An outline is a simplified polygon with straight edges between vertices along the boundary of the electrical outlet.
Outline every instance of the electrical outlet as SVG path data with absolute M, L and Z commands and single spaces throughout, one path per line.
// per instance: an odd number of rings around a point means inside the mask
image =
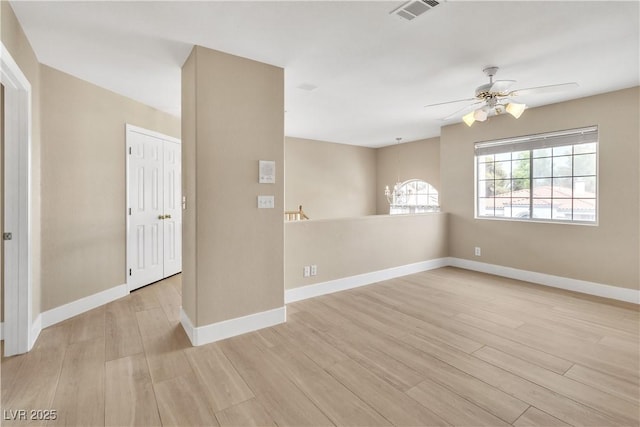
M 310 266 L 304 266 L 303 273 L 303 277 L 310 277 L 311 273 L 310 270 Z
M 481 255 L 481 248 L 479 247 L 475 247 L 475 256 L 476 256 L 480 257 Z
M 311 276 L 316 276 L 317 274 L 317 265 L 311 265 L 310 268 L 310 272 Z

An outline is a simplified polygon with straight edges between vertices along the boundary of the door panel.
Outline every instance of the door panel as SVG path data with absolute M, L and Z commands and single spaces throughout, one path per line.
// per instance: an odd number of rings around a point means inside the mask
M 181 189 L 181 148 L 180 144 L 165 141 L 164 146 L 164 210 L 165 220 L 163 221 L 164 243 L 164 271 L 165 277 L 180 272 L 182 268 L 181 248 L 182 238 L 181 232 L 182 228 Z
M 130 291 L 163 278 L 164 272 L 162 248 L 163 234 L 164 229 L 160 218 L 163 214 L 162 208 L 163 200 L 161 177 L 163 167 L 162 140 L 135 132 L 130 132 L 128 136 L 128 144 L 131 148 L 129 159 L 130 180 L 129 185 L 129 196 L 131 212 L 129 218 L 129 226 L 130 234 L 128 252 L 129 276 L 128 280 Z

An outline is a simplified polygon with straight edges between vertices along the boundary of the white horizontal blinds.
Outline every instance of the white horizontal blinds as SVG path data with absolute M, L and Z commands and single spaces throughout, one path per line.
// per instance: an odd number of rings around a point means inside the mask
M 475 143 L 475 152 L 476 156 L 531 150 L 563 146 L 593 143 L 598 142 L 598 130 L 597 126 L 591 126 L 589 127 L 534 135 L 482 142 Z

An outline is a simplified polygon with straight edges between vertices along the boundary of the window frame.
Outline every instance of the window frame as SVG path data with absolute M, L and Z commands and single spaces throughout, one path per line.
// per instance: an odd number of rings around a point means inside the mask
M 599 204 L 600 174 L 600 147 L 599 129 L 597 125 L 586 127 L 546 133 L 528 135 L 511 138 L 478 142 L 474 146 L 474 219 L 481 220 L 489 220 L 540 223 L 598 226 L 600 218 Z M 480 215 L 480 181 L 479 172 L 480 157 L 487 154 L 478 153 L 478 148 L 491 147 L 493 154 L 529 151 L 529 178 L 522 178 L 529 181 L 529 217 L 517 217 L 495 216 L 495 201 L 501 199 L 494 196 L 485 198 L 494 200 L 494 216 Z M 563 178 L 572 179 L 572 197 L 567 199 L 572 201 L 571 219 L 533 218 L 533 203 L 535 198 L 533 193 L 534 179 L 548 179 L 552 182 L 551 187 L 552 191 L 549 198 L 553 206 L 553 200 L 564 198 L 554 197 L 553 188 L 553 180 Z M 587 220 L 573 219 L 575 212 L 573 207 L 576 200 L 581 200 L 580 196 L 575 198 L 575 178 L 594 177 L 595 181 L 594 199 L 594 220 Z M 541 148 L 572 147 L 571 158 L 571 175 L 559 177 L 555 177 L 553 173 L 553 159 L 562 155 L 551 155 L 543 157 L 534 157 L 533 151 Z M 575 175 L 575 156 L 582 153 L 575 154 L 574 147 L 589 143 L 595 143 L 595 175 Z M 535 177 L 533 163 L 536 158 L 551 158 L 552 170 L 549 177 Z M 561 138 L 574 138 L 577 142 L 562 143 Z M 586 142 L 580 142 L 584 134 L 594 139 Z M 510 150 L 497 151 L 499 146 L 508 146 Z M 544 145 L 544 140 L 551 141 L 550 145 Z M 515 178 L 510 175 L 508 180 L 512 182 Z M 553 216 L 553 207 L 550 214 Z M 553 139 L 559 137 L 559 141 Z M 513 163 L 513 158 L 509 161 Z M 510 200 L 514 200 L 511 195 Z
M 435 191 L 435 195 L 437 198 L 437 205 L 402 204 L 394 203 L 389 203 L 389 215 L 406 215 L 439 212 L 441 211 L 440 200 L 440 193 L 437 188 L 427 181 L 419 178 L 414 178 L 402 182 L 399 188 L 405 187 L 413 183 L 421 182 L 425 184 L 427 189 L 427 193 L 420 193 L 420 195 L 424 195 L 428 197 L 434 195 L 430 190 Z M 393 212 L 394 208 L 398 209 L 407 208 L 413 209 L 413 212 Z M 415 212 L 416 208 L 424 208 L 425 210 L 421 212 Z M 417 192 L 415 196 L 419 195 Z

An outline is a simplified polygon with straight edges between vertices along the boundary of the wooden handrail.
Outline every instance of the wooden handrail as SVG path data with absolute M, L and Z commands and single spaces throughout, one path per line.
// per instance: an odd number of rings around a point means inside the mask
M 300 205 L 298 210 L 296 211 L 285 211 L 284 213 L 286 222 L 287 221 L 291 221 L 308 220 L 309 218 L 304 212 L 302 206 L 303 205 Z

